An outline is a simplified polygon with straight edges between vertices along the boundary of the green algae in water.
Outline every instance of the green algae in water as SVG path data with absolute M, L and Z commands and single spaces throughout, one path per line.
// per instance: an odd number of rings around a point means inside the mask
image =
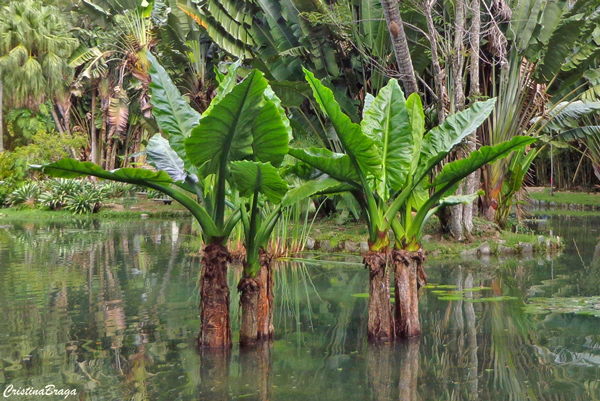
M 534 314 L 561 313 L 571 313 L 579 315 L 588 316 L 600 317 L 600 296 L 592 296 L 594 297 L 544 298 L 530 298 L 528 304 L 523 309 L 525 313 Z

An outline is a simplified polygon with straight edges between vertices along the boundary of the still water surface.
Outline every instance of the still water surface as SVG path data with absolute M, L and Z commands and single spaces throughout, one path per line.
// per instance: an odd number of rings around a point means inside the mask
M 46 223 L 1 220 L 0 244 L 0 391 L 11 385 L 15 388 L 42 388 L 51 383 L 58 389 L 76 389 L 78 394 L 67 399 L 104 400 L 495 400 L 589 400 L 600 399 L 600 318 L 594 316 L 600 305 L 600 266 L 599 217 L 554 217 L 546 226 L 566 239 L 566 248 L 560 257 L 472 261 L 428 260 L 427 269 L 431 285 L 421 297 L 422 336 L 419 340 L 393 346 L 372 347 L 365 343 L 368 277 L 358 258 L 342 257 L 333 261 L 282 261 L 276 269 L 276 339 L 270 347 L 241 352 L 234 346 L 229 359 L 197 354 L 194 343 L 199 327 L 197 285 L 200 263 L 189 223 L 172 221 L 100 222 L 91 221 Z M 567 305 L 567 313 L 547 312 L 535 314 L 523 307 L 543 298 L 579 297 L 576 305 Z M 235 288 L 241 270 L 234 268 L 230 271 L 230 288 Z M 232 313 L 237 316 L 238 295 L 232 290 Z M 40 399 L 14 395 L 8 399 Z M 234 334 L 238 323 L 234 317 Z

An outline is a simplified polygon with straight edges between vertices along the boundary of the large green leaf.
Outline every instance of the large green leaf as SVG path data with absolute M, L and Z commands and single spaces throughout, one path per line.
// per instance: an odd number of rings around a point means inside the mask
M 466 110 L 448 117 L 443 124 L 430 130 L 423 140 L 421 152 L 421 160 L 417 180 L 419 180 L 431 171 L 431 169 L 443 160 L 452 150 L 456 146 L 466 137 L 475 131 L 488 117 L 494 108 L 496 99 L 495 98 L 482 102 L 478 102 Z
M 259 71 L 255 70 L 230 92 L 212 109 L 210 113 L 202 118 L 199 125 L 193 130 L 191 135 L 185 142 L 185 147 L 189 160 L 198 167 L 204 166 L 203 174 L 215 173 L 219 168 L 223 169 L 230 160 L 238 160 L 248 157 L 252 154 L 252 127 L 259 112 L 260 106 L 264 104 L 264 92 L 267 86 L 267 82 Z
M 278 170 L 269 163 L 260 163 L 249 161 L 236 161 L 231 163 L 231 168 L 232 180 L 235 186 L 239 191 L 241 196 L 246 197 L 252 196 L 256 190 L 265 195 L 269 201 L 275 204 L 279 203 L 288 190 L 287 182 L 280 177 Z
M 155 134 L 149 141 L 146 149 L 147 161 L 154 166 L 158 170 L 166 171 L 172 179 L 177 182 L 181 181 L 185 181 L 188 175 L 185 169 L 184 162 L 179 156 L 171 147 L 168 141 L 161 136 L 161 134 Z
M 330 176 L 340 181 L 356 185 L 359 180 L 359 176 L 353 166 L 349 156 L 345 154 L 335 153 L 323 148 L 313 148 L 307 149 L 301 149 L 289 148 L 289 154 Z
M 57 162 L 40 166 L 30 166 L 33 168 L 55 177 L 66 178 L 73 178 L 85 176 L 93 176 L 107 180 L 123 182 L 144 186 L 158 190 L 170 196 L 180 203 L 190 211 L 198 221 L 205 234 L 209 237 L 220 237 L 222 234 L 217 228 L 205 209 L 196 202 L 181 192 L 173 189 L 168 186 L 174 182 L 169 175 L 164 171 L 155 171 L 139 168 L 123 168 L 111 172 L 105 170 L 91 162 L 82 162 L 72 159 L 62 159 Z
M 289 119 L 288 120 L 287 114 L 285 110 L 282 105 L 282 101 L 274 91 L 270 84 L 265 91 L 265 95 L 266 99 L 270 100 L 275 106 L 279 114 L 280 114 L 281 120 L 285 127 L 288 135 L 288 144 L 293 138 L 293 134 Z
M 228 72 L 223 78 L 219 84 L 217 91 L 217 95 L 213 98 L 211 102 L 205 111 L 204 110 L 203 116 L 209 115 L 214 106 L 220 102 L 226 95 L 232 91 L 236 84 L 237 80 L 237 70 L 241 63 L 241 59 L 238 59 L 237 61 L 231 64 L 228 68 Z
M 268 100 L 259 111 L 252 125 L 252 150 L 255 157 L 262 162 L 269 162 L 275 166 L 279 166 L 283 160 L 289 149 L 288 144 L 290 140 L 291 130 L 287 117 L 281 115 L 281 111 L 274 102 Z M 288 123 L 286 127 L 284 121 Z
M 312 88 L 314 96 L 324 113 L 328 116 L 332 123 L 346 153 L 357 162 L 359 167 L 365 175 L 368 171 L 376 177 L 379 177 L 381 173 L 381 158 L 376 147 L 375 142 L 364 134 L 358 124 L 353 123 L 348 116 L 344 114 L 335 99 L 332 91 L 326 87 L 309 71 L 305 69 L 306 79 Z
M 281 205 L 284 207 L 290 206 L 317 193 L 321 193 L 340 184 L 338 181 L 332 178 L 326 178 L 322 179 L 319 179 L 308 181 L 296 188 L 289 190 L 282 200 Z
M 187 158 L 184 146 L 185 139 L 189 137 L 193 128 L 197 126 L 200 119 L 200 114 L 193 109 L 183 98 L 165 70 L 150 52 L 146 52 L 146 55 L 151 64 L 149 71 L 152 81 L 150 85 L 151 95 L 151 102 L 153 106 L 153 114 L 161 130 L 167 135 L 172 148 L 187 163 Z
M 446 164 L 430 186 L 434 186 L 438 187 L 463 178 L 475 171 L 484 165 L 492 162 L 507 155 L 513 151 L 537 141 L 538 138 L 526 136 L 515 136 L 512 140 L 493 146 L 484 146 L 479 149 L 472 152 L 469 157 Z
M 397 191 L 401 189 L 405 183 L 408 175 L 411 171 L 411 167 L 413 160 L 414 141 L 411 122 L 409 116 L 404 95 L 396 79 L 390 79 L 387 85 L 381 89 L 365 113 L 361 124 L 364 134 L 373 140 L 381 151 L 381 175 L 377 185 L 377 191 L 384 201 L 388 199 L 390 190 Z
M 40 170 L 46 174 L 54 177 L 65 178 L 75 178 L 85 176 L 92 176 L 113 181 L 126 182 L 136 184 L 142 184 L 145 182 L 151 182 L 165 185 L 173 182 L 170 176 L 164 171 L 154 171 L 146 169 L 136 168 L 123 168 L 110 172 L 91 162 L 82 162 L 72 159 L 66 158 L 53 163 L 40 166 L 33 166 L 31 167 Z
M 407 98 L 406 105 L 408 114 L 412 128 L 413 142 L 413 151 L 411 169 L 411 175 L 415 172 L 419 164 L 422 144 L 425 131 L 425 118 L 421 99 L 418 93 L 413 93 Z

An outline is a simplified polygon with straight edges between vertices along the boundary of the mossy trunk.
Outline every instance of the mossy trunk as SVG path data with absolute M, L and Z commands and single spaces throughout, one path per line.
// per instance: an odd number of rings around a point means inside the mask
M 201 329 L 198 340 L 198 344 L 199 348 L 227 348 L 231 346 L 231 330 L 229 308 L 229 290 L 227 282 L 227 270 L 231 257 L 226 247 L 218 244 L 209 244 L 203 249 L 202 270 L 200 281 L 200 294 L 201 298 L 200 309 Z
M 240 293 L 240 301 L 242 313 L 240 332 L 240 345 L 252 345 L 263 341 L 272 339 L 274 334 L 273 322 L 273 293 L 274 289 L 273 278 L 273 273 L 271 265 L 272 257 L 262 250 L 259 255 L 260 269 L 255 277 L 243 276 L 238 285 L 238 290 Z
M 388 342 L 394 340 L 394 327 L 390 295 L 390 290 L 389 269 L 387 268 L 388 254 L 387 250 L 379 252 L 369 251 L 364 258 L 364 262 L 369 272 L 370 279 L 369 294 L 369 309 L 367 333 L 368 341 L 373 343 L 382 342 Z
M 392 254 L 395 276 L 395 335 L 399 338 L 408 338 L 420 335 L 420 328 L 418 304 L 418 289 L 426 284 L 427 277 L 423 269 L 423 264 L 425 257 L 422 250 L 415 252 L 395 249 Z

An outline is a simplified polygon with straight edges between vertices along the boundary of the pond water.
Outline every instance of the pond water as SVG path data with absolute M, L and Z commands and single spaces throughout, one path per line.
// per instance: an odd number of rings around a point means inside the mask
M 242 353 L 235 345 L 228 358 L 198 353 L 194 345 L 199 326 L 197 285 L 200 263 L 190 223 L 173 221 L 97 222 L 89 220 L 67 222 L 29 222 L 0 220 L 0 366 L 1 389 L 54 387 L 78 392 L 67 399 L 104 400 L 425 400 L 592 400 L 600 397 L 600 297 L 600 274 L 599 217 L 553 217 L 545 226 L 566 239 L 565 253 L 555 258 L 464 260 L 429 260 L 426 265 L 431 285 L 423 292 L 420 305 L 423 333 L 420 339 L 392 346 L 369 346 L 365 343 L 368 277 L 358 258 L 340 256 L 328 261 L 282 261 L 276 269 L 276 339 L 272 345 Z M 232 289 L 240 276 L 240 268 L 232 268 L 229 276 Z M 237 316 L 238 297 L 232 290 L 232 313 Z M 14 395 L 10 398 L 28 400 L 38 397 Z M 42 399 L 64 399 L 62 395 Z M 238 323 L 234 317 L 234 334 Z

